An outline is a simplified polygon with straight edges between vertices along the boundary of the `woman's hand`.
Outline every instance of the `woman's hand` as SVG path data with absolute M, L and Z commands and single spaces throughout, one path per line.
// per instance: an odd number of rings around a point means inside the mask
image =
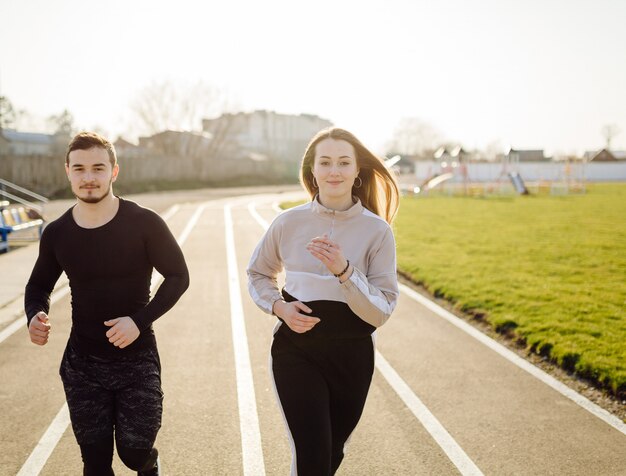
M 284 321 L 293 332 L 300 333 L 304 333 L 312 329 L 320 320 L 319 318 L 302 314 L 298 311 L 303 311 L 307 313 L 313 312 L 312 310 L 300 301 L 288 302 L 277 300 L 273 306 L 273 313 Z
M 346 267 L 348 263 L 342 252 L 341 248 L 339 244 L 330 240 L 327 235 L 322 235 L 324 236 L 314 238 L 308 243 L 306 248 L 312 255 L 323 263 L 332 274 L 340 274 Z M 339 278 L 342 283 L 349 278 L 352 272 L 352 264 L 350 268 Z

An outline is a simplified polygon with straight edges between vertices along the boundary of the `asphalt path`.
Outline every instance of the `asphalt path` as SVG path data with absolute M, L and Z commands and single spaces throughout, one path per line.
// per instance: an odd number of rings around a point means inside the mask
M 377 366 L 363 417 L 350 442 L 339 475 L 449 475 L 460 474 L 511 475 L 626 475 L 626 432 L 624 424 L 578 396 L 565 394 L 539 371 L 529 370 L 492 344 L 478 339 L 440 310 L 422 302 L 408 289 L 404 289 L 392 318 L 376 334 Z M 154 324 L 162 362 L 165 397 L 163 426 L 157 441 L 165 475 L 288 475 L 291 451 L 268 371 L 269 350 L 275 318 L 262 313 L 248 297 L 245 268 L 253 249 L 276 212 L 275 203 L 296 195 L 268 193 L 234 197 L 185 194 L 145 196 L 138 200 L 164 214 L 174 235 L 181 240 L 191 275 L 191 285 L 176 307 Z M 59 295 L 49 312 L 54 332 L 44 348 L 30 344 L 25 325 L 5 333 L 16 318 L 24 284 L 38 251 L 34 245 L 0 256 L 2 275 L 8 271 L 14 279 L 2 281 L 6 296 L 0 310 L 0 474 L 80 475 L 80 454 L 64 412 L 64 396 L 57 370 L 70 328 L 70 295 Z M 114 466 L 117 475 L 133 474 L 115 457 Z

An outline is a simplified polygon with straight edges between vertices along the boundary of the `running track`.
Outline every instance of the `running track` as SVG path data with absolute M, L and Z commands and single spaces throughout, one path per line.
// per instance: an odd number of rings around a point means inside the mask
M 403 286 L 398 306 L 390 321 L 377 332 L 376 371 L 362 421 L 355 431 L 339 474 L 344 475 L 615 475 L 626 474 L 626 425 L 411 290 Z M 266 194 L 175 205 L 161 211 L 182 247 L 191 271 L 191 286 L 178 305 L 155 325 L 161 355 L 165 401 L 164 423 L 157 442 L 165 475 L 288 475 L 291 452 L 268 373 L 268 353 L 274 319 L 258 310 L 247 296 L 245 266 L 256 243 L 277 212 L 275 204 L 286 195 Z M 80 475 L 80 456 L 68 422 L 58 367 L 69 330 L 70 303 L 66 285 L 59 281 L 50 314 L 53 330 L 49 344 L 42 348 L 31 344 L 15 303 L 0 310 L 0 475 Z M 30 269 L 36 256 L 36 245 L 22 250 L 24 268 Z M 132 474 L 116 458 L 114 467 L 118 475 Z M 0 257 L 1 267 L 7 260 L 5 255 Z

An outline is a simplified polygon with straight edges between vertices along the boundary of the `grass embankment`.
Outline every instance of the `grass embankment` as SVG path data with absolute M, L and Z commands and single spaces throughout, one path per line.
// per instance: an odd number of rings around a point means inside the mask
M 287 209 L 303 204 L 306 201 L 300 200 L 296 201 L 289 201 L 281 202 L 279 205 L 280 208 L 284 210 Z
M 398 268 L 409 278 L 423 285 L 432 293 L 450 300 L 458 309 L 483 317 L 498 330 L 514 334 L 532 351 L 545 355 L 566 369 L 593 380 L 620 396 L 626 395 L 626 184 L 591 185 L 586 195 L 472 198 L 452 197 L 403 198 L 395 227 L 398 250 Z

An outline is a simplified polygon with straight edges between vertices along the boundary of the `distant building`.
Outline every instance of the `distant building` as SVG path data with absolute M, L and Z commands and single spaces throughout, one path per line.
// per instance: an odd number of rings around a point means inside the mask
M 321 129 L 332 126 L 331 122 L 315 115 L 305 114 L 296 115 L 280 114 L 273 111 L 259 110 L 249 113 L 225 114 L 215 119 L 203 119 L 203 130 L 212 134 L 216 145 L 220 147 L 220 154 L 235 159 L 249 158 L 255 160 L 262 160 L 271 159 L 286 162 L 297 162 L 301 159 L 305 149 L 312 137 Z
M 138 146 L 124 139 L 123 137 L 119 136 L 117 140 L 113 144 L 116 149 L 116 151 L 119 149 L 124 149 L 129 148 L 127 149 L 137 148 Z
M 118 158 L 128 159 L 137 158 L 148 155 L 143 147 L 137 145 L 130 142 L 126 140 L 121 137 L 117 137 L 119 138 L 113 144 L 115 148 L 116 154 Z
M 8 139 L 6 139 L 3 135 L 1 130 L 0 133 L 0 155 L 8 155 L 9 153 L 10 148 Z
M 590 162 L 611 162 L 623 160 L 626 160 L 626 151 L 610 151 L 606 148 L 598 151 L 586 151 L 584 155 L 585 159 Z
M 54 155 L 65 150 L 69 141 L 68 136 L 61 134 L 47 134 L 43 133 L 25 132 L 5 129 L 0 132 L 8 144 L 8 154 L 15 156 L 31 156 L 35 155 L 46 156 Z
M 177 131 L 171 130 L 166 130 L 147 137 L 139 137 L 139 148 L 144 150 L 134 152 L 139 155 L 144 155 L 152 153 L 182 157 L 201 157 L 210 154 L 212 143 L 212 135 L 206 132 Z M 124 151 L 132 151 L 132 144 L 125 141 L 121 144 Z
M 506 156 L 510 160 L 522 162 L 540 162 L 549 161 L 549 158 L 545 157 L 543 149 L 533 150 L 528 150 L 516 149 L 510 148 Z

